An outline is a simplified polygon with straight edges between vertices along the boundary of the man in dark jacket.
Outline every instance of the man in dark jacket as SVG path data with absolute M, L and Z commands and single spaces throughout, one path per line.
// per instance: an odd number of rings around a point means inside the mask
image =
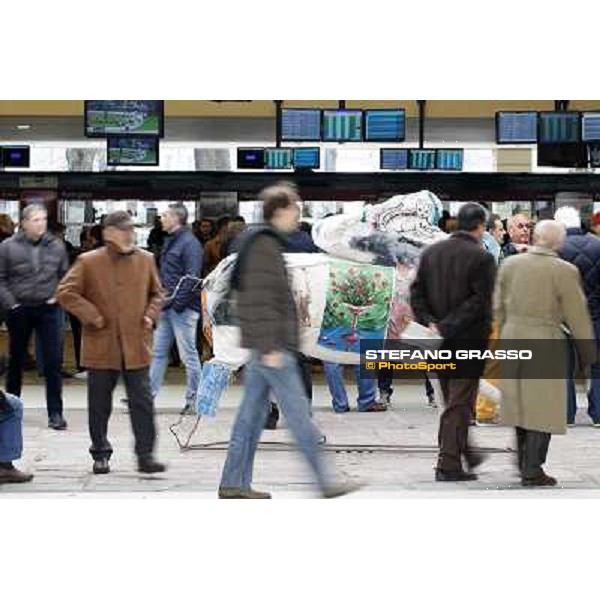
M 63 243 L 47 232 L 47 211 L 43 205 L 31 204 L 22 211 L 21 231 L 0 245 L 0 302 L 2 309 L 8 313 L 6 318 L 9 335 L 9 348 L 10 356 L 7 378 L 7 392 L 16 396 L 21 396 L 22 375 L 29 340 L 33 330 L 38 335 L 42 346 L 48 417 L 48 426 L 56 430 L 64 430 L 68 426 L 63 416 L 62 385 L 61 369 L 62 365 L 62 338 L 63 314 L 55 299 L 56 290 L 59 282 L 68 269 L 68 257 Z
M 575 208 L 566 206 L 557 209 L 554 219 L 566 227 L 566 238 L 558 253 L 561 258 L 577 267 L 580 273 L 594 329 L 596 340 L 600 340 L 600 241 L 594 234 L 585 234 L 581 228 L 581 220 L 579 212 Z M 600 363 L 594 363 L 591 368 L 591 385 L 588 395 L 588 414 L 595 427 L 600 427 Z M 567 424 L 574 424 L 577 408 L 575 382 L 572 376 L 568 379 L 568 395 Z M 576 367 L 573 359 L 572 364 L 572 370 Z
M 444 338 L 443 349 L 454 350 L 468 343 L 469 348 L 482 349 L 486 348 L 491 326 L 493 288 L 496 269 L 493 257 L 482 248 L 481 244 L 487 216 L 484 208 L 475 203 L 468 203 L 462 206 L 458 214 L 458 230 L 447 239 L 432 245 L 423 252 L 415 280 L 411 287 L 411 304 L 417 321 L 437 332 Z M 469 447 L 468 432 L 478 391 L 479 377 L 461 378 L 443 377 L 440 372 L 440 380 L 445 408 L 440 418 L 439 435 L 439 455 L 436 472 L 436 481 L 460 481 L 476 479 L 476 474 L 463 471 L 462 460 L 463 456 L 471 470 L 482 461 L 482 456 L 472 452 Z
M 233 293 L 237 294 L 242 346 L 251 350 L 251 358 L 245 367 L 244 394 L 233 428 L 226 461 L 223 470 L 219 491 L 219 498 L 268 499 L 270 494 L 255 491 L 251 488 L 254 457 L 269 408 L 268 393 L 272 390 L 300 449 L 316 477 L 323 496 L 332 497 L 352 491 L 349 486 L 333 486 L 325 472 L 324 461 L 317 442 L 318 434 L 310 420 L 308 403 L 299 374 L 295 353 L 298 349 L 299 333 L 296 309 L 284 259 L 285 243 L 284 235 L 296 229 L 300 213 L 298 203 L 301 199 L 291 186 L 278 185 L 264 189 L 258 198 L 263 202 L 263 213 L 267 226 L 247 237 L 238 255 L 231 282 Z
M 201 374 L 201 367 L 196 348 L 196 332 L 201 309 L 200 294 L 196 289 L 201 272 L 203 251 L 201 245 L 187 226 L 187 210 L 183 205 L 172 204 L 162 216 L 162 226 L 167 235 L 164 243 L 160 260 L 160 275 L 162 283 L 170 299 L 163 307 L 154 338 L 153 357 L 150 372 L 152 394 L 156 398 L 163 381 L 169 358 L 169 352 L 174 340 L 186 369 L 187 381 L 183 414 L 195 412 L 195 400 Z

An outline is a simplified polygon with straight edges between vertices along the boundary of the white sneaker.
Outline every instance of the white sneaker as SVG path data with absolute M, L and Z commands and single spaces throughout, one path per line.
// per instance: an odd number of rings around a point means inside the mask
M 87 380 L 88 376 L 88 375 L 87 371 L 81 371 L 74 374 L 74 378 L 81 380 Z

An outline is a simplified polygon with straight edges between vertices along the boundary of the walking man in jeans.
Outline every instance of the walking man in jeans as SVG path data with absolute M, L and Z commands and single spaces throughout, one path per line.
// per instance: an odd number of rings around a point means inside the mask
M 200 294 L 194 291 L 197 281 L 193 279 L 181 281 L 184 276 L 199 278 L 202 270 L 202 247 L 192 232 L 186 226 L 188 214 L 184 205 L 172 204 L 161 217 L 163 229 L 167 234 L 162 250 L 160 261 L 160 274 L 162 283 L 170 299 L 163 307 L 154 338 L 153 357 L 150 372 L 152 394 L 155 399 L 162 384 L 169 359 L 169 353 L 174 339 L 177 344 L 179 354 L 186 368 L 187 383 L 185 395 L 185 405 L 181 414 L 195 413 L 195 401 L 201 375 L 201 367 L 196 346 L 196 332 L 201 309 Z M 172 299 L 174 293 L 179 283 L 179 288 Z
M 243 241 L 232 276 L 231 284 L 233 293 L 237 293 L 242 346 L 251 349 L 251 358 L 246 366 L 244 376 L 244 395 L 233 428 L 219 490 L 219 498 L 268 499 L 270 494 L 253 490 L 251 486 L 255 453 L 269 410 L 269 390 L 273 392 L 300 449 L 312 469 L 324 497 L 336 497 L 356 489 L 347 485 L 332 485 L 325 471 L 324 461 L 317 442 L 318 434 L 310 419 L 309 404 L 300 376 L 295 353 L 298 349 L 299 335 L 296 309 L 283 256 L 286 246 L 285 235 L 297 229 L 300 214 L 298 193 L 291 187 L 284 184 L 265 188 L 258 198 L 262 201 L 266 227 L 256 230 Z
M 55 294 L 59 282 L 68 269 L 68 258 L 64 244 L 48 233 L 47 211 L 42 204 L 30 204 L 22 212 L 21 231 L 0 245 L 0 303 L 7 314 L 6 320 L 9 334 L 9 350 L 10 356 L 5 391 L 20 398 L 22 385 L 22 376 L 31 334 L 35 331 L 41 344 L 43 356 L 48 422 L 49 428 L 62 431 L 68 427 L 63 415 L 62 384 L 62 342 L 63 313 L 56 301 Z

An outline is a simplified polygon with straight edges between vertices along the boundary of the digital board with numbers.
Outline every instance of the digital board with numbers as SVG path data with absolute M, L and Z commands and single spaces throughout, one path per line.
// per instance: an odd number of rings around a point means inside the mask
M 366 110 L 364 113 L 364 137 L 365 141 L 399 142 L 405 140 L 405 113 L 404 109 L 379 109 L 377 110 Z
M 589 112 L 587 113 L 583 113 L 582 118 L 582 140 L 586 142 L 600 142 L 600 112 Z
M 403 170 L 408 168 L 408 149 L 386 148 L 380 148 L 380 168 L 386 170 Z
M 538 112 L 507 112 L 501 111 L 496 113 L 496 143 L 501 144 L 534 144 L 537 142 Z
M 432 149 L 411 149 L 409 152 L 409 169 L 427 170 L 431 170 L 435 169 L 435 164 L 436 150 Z
M 266 148 L 264 155 L 264 163 L 266 169 L 291 169 L 292 167 L 293 150 L 290 148 Z
M 283 108 L 281 112 L 281 139 L 284 141 L 320 141 L 321 137 L 321 110 L 317 109 L 287 109 Z
M 298 147 L 293 149 L 293 160 L 294 168 L 299 169 L 318 169 L 320 166 L 320 147 Z
M 436 155 L 436 169 L 441 170 L 449 170 L 458 171 L 462 170 L 464 153 L 463 149 L 438 149 Z
M 538 143 L 574 143 L 580 141 L 581 137 L 580 126 L 580 112 L 540 112 L 538 124 Z
M 363 119 L 362 110 L 323 110 L 323 126 L 322 124 L 323 141 L 330 142 L 340 142 L 344 141 L 351 142 L 361 142 L 363 139 Z

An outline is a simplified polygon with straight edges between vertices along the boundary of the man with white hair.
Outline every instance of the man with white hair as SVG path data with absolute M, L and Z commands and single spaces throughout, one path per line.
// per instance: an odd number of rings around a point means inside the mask
M 555 220 L 562 224 L 566 229 L 566 238 L 559 252 L 559 256 L 577 267 L 580 273 L 594 328 L 596 340 L 600 339 L 600 240 L 592 234 L 585 234 L 581 227 L 581 220 L 579 210 L 569 206 L 565 206 L 558 209 L 555 214 Z M 591 368 L 591 385 L 588 394 L 588 414 L 595 427 L 600 427 L 600 363 L 594 363 Z M 571 374 L 568 381 L 568 405 L 567 420 L 568 424 L 574 424 L 577 408 L 575 383 Z
M 525 346 L 532 346 L 536 352 L 548 351 L 548 378 L 542 378 L 531 361 L 518 361 L 518 378 L 500 379 L 500 387 L 503 393 L 502 418 L 504 425 L 516 427 L 518 466 L 523 486 L 554 486 L 558 481 L 545 473 L 542 467 L 546 460 L 551 434 L 566 434 L 566 411 L 567 397 L 566 388 L 568 353 L 563 327 L 567 326 L 577 347 L 580 366 L 584 368 L 596 361 L 596 356 L 593 330 L 578 270 L 558 257 L 557 252 L 564 242 L 566 231 L 558 221 L 545 220 L 538 223 L 534 231 L 533 244 L 526 253 L 512 257 L 503 262 L 498 275 L 494 297 L 494 313 L 500 332 L 500 340 L 525 340 Z
M 530 232 L 531 226 L 529 218 L 521 212 L 510 217 L 507 221 L 507 230 L 511 241 L 503 248 L 505 258 L 506 257 L 521 253 L 527 251 L 527 248 L 530 243 Z

